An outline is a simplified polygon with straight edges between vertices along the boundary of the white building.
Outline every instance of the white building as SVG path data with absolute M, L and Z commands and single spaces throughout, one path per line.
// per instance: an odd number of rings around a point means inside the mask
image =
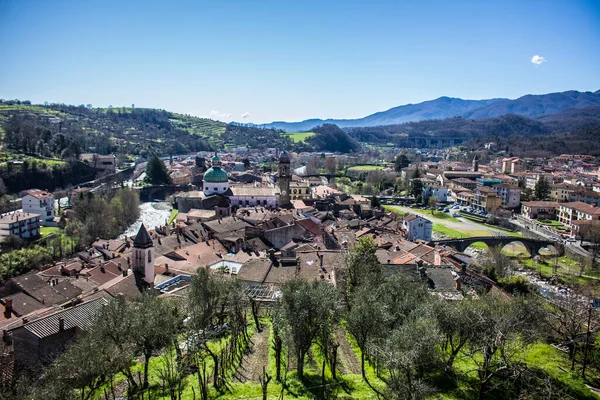
M 215 153 L 215 155 L 212 159 L 212 166 L 205 173 L 203 179 L 203 191 L 205 196 L 208 196 L 216 194 L 224 194 L 228 191 L 229 187 L 228 175 L 221 167 L 221 162 L 219 157 Z
M 423 240 L 427 242 L 431 240 L 432 232 L 432 222 L 424 218 L 417 215 L 412 214 L 405 217 L 402 223 L 403 228 L 407 231 L 407 239 L 412 241 L 417 240 Z
M 54 215 L 54 199 L 52 194 L 46 191 L 37 189 L 32 189 L 27 191 L 25 195 L 22 198 L 22 206 L 23 212 L 29 213 L 38 214 L 42 225 L 53 225 Z
M 2 214 L 0 216 L 0 240 L 3 240 L 7 237 L 12 235 L 24 239 L 34 238 L 40 235 L 40 214 L 29 213 L 18 211 Z
M 435 197 L 438 202 L 447 202 L 450 192 L 448 188 L 440 185 L 434 185 L 423 186 L 423 198 L 425 202 L 428 202 L 431 197 Z
M 142 223 L 136 236 L 133 241 L 132 262 L 132 270 L 143 275 L 143 279 L 148 285 L 153 286 L 155 277 L 154 265 L 155 259 L 155 248 L 152 240 L 143 223 Z
M 279 204 L 279 189 L 267 187 L 254 187 L 245 185 L 243 186 L 232 186 L 231 189 L 232 193 L 229 197 L 232 207 L 251 207 L 256 206 L 277 207 Z

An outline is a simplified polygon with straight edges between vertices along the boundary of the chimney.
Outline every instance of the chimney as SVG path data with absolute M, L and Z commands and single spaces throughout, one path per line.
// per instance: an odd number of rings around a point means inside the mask
M 165 273 L 168 274 L 169 274 L 169 267 L 168 263 L 165 263 Z
M 22 319 L 23 324 L 29 323 L 28 322 L 28 318 L 24 317 Z
M 128 273 L 128 272 L 127 270 L 123 270 L 122 272 L 122 276 L 125 277 L 127 277 Z
M 63 317 L 59 317 L 58 319 L 59 331 L 64 331 L 65 329 L 65 321 Z
M 320 263 L 320 269 L 323 269 L 323 265 L 324 255 L 320 255 L 319 257 Z
M 102 266 L 101 265 L 100 270 L 103 274 L 104 273 L 106 272 L 105 268 L 106 267 Z
M 460 290 L 461 288 L 461 278 L 459 277 L 457 277 L 455 281 L 456 285 L 456 290 Z
M 11 299 L 5 299 L 5 309 L 4 314 L 7 319 L 10 318 L 13 311 L 13 300 Z

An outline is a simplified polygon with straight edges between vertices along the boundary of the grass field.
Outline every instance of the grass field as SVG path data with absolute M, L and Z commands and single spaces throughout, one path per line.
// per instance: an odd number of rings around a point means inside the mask
M 420 210 L 418 211 L 422 213 L 431 216 L 431 217 L 447 221 L 454 222 L 460 222 L 459 220 L 454 217 L 452 217 L 449 213 L 445 213 L 441 211 L 435 211 L 435 212 L 429 209 L 426 210 Z
M 329 365 L 325 366 L 325 381 L 328 392 L 327 398 L 354 399 L 373 399 L 378 397 L 367 385 L 360 374 L 360 351 L 353 337 L 346 332 L 343 326 L 335 331 L 336 342 L 345 343 L 348 351 L 340 351 L 338 361 L 338 380 L 333 380 Z M 566 354 L 559 351 L 548 344 L 538 343 L 523 348 L 519 356 L 520 360 L 533 368 L 542 370 L 558 383 L 569 389 L 576 398 L 593 399 L 593 394 L 579 375 L 568 370 L 570 364 Z M 312 345 L 306 358 L 304 382 L 300 381 L 292 367 L 288 373 L 282 372 L 282 376 L 285 380 L 285 388 L 274 379 L 268 384 L 267 399 L 288 398 L 304 400 L 319 398 L 324 398 L 321 389 L 321 368 L 324 358 L 318 346 Z M 456 375 L 455 381 L 442 374 L 431 377 L 440 391 L 428 397 L 428 399 L 477 399 L 475 362 L 467 357 L 459 356 L 454 363 Z M 262 399 L 261 383 L 247 380 L 244 384 L 230 378 L 226 390 L 218 392 L 210 385 L 209 390 L 209 398 L 226 400 L 243 399 Z M 150 377 L 149 399 L 170 399 L 167 391 L 161 389 L 162 382 L 159 371 L 165 367 L 164 357 L 158 355 L 151 358 L 149 365 Z M 265 368 L 270 377 L 275 377 L 275 353 L 272 345 L 274 337 L 270 318 L 260 318 L 261 325 L 268 331 L 266 343 L 268 347 Z M 181 399 L 190 400 L 197 398 L 199 390 L 196 374 L 184 376 Z M 377 377 L 375 368 L 367 361 L 365 371 L 370 382 L 379 390 L 384 390 L 385 384 Z M 230 338 L 226 337 L 208 344 L 212 351 L 220 352 Z M 134 361 L 132 370 L 136 373 L 143 370 L 143 363 Z M 254 340 L 257 336 L 254 326 L 249 324 L 249 335 Z M 115 383 L 122 382 L 125 378 L 119 373 L 115 378 Z M 210 373 L 213 365 L 209 358 L 206 370 Z M 354 373 L 349 372 L 351 364 L 359 370 Z M 251 351 L 243 357 L 254 357 Z M 287 358 L 284 349 L 283 366 Z M 234 371 L 228 371 L 227 375 L 231 377 Z M 100 399 L 102 390 L 95 398 Z M 498 397 L 488 397 L 494 399 Z
M 349 171 L 354 171 L 365 172 L 381 170 L 385 167 L 381 166 L 371 165 L 357 165 L 351 167 L 346 170 Z
M 45 226 L 41 226 L 40 229 L 40 233 L 42 238 L 46 237 L 55 233 L 59 233 L 60 232 L 60 228 L 56 227 Z
M 290 137 L 295 143 L 303 143 L 309 138 L 315 135 L 315 133 L 313 132 L 294 132 L 290 133 L 286 133 L 286 135 Z

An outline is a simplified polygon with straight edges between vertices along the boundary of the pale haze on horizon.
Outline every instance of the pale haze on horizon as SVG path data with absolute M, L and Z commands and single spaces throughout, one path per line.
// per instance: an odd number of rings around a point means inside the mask
M 266 123 L 276 120 L 299 121 L 310 118 L 358 118 L 399 105 L 430 100 L 443 96 L 477 99 L 501 97 L 516 98 L 526 94 L 538 94 L 568 90 L 597 91 L 600 87 L 600 1 L 492 1 L 362 2 L 205 1 L 183 2 L 129 1 L 4 1 L 0 2 L 0 98 L 79 104 L 150 107 L 227 121 Z

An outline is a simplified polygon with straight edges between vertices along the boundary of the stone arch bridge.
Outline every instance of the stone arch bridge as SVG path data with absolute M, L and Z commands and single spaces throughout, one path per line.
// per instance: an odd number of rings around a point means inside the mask
M 550 245 L 557 247 L 558 243 L 553 241 L 527 238 L 523 237 L 501 236 L 483 236 L 481 237 L 475 237 L 456 239 L 450 239 L 431 241 L 428 245 L 443 245 L 451 247 L 460 252 L 464 252 L 469 246 L 477 242 L 481 242 L 487 244 L 489 248 L 498 246 L 503 247 L 511 243 L 516 242 L 522 243 L 532 257 L 538 254 L 539 250 Z

